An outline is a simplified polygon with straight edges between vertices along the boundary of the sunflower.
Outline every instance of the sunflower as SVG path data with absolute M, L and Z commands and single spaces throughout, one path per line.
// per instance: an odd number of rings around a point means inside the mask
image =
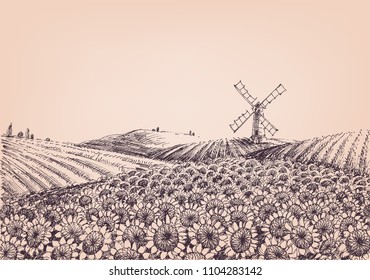
M 64 216 L 73 216 L 71 217 L 83 216 L 84 209 L 77 203 L 68 203 L 64 205 L 63 205 L 62 209 L 58 209 L 59 212 L 64 214 L 62 215 Z
M 25 249 L 26 251 L 31 257 L 43 251 L 46 244 L 50 242 L 52 228 L 50 226 L 50 222 L 45 221 L 44 217 L 39 219 L 36 219 L 32 222 L 28 222 L 27 224 L 26 239 L 27 243 Z
M 292 251 L 288 246 L 288 242 L 285 240 L 279 240 L 279 241 L 274 238 L 266 238 L 264 243 L 262 243 L 259 249 L 259 257 L 260 259 L 271 260 L 283 260 L 294 259 L 295 257 L 295 253 L 294 255 Z
M 219 252 L 226 244 L 227 238 L 224 226 L 219 222 L 215 222 L 210 219 L 204 218 L 206 217 L 201 217 L 198 223 L 195 223 L 189 230 L 189 236 L 191 245 L 196 245 L 200 244 L 202 247 L 202 249 L 208 248 L 213 252 Z
M 132 215 L 132 217 L 135 217 L 135 212 L 131 210 L 131 208 L 124 203 L 120 202 L 114 206 L 112 210 L 112 212 L 116 214 L 117 215 L 119 219 L 118 221 L 120 224 L 124 224 L 126 221 L 130 219 L 130 211 Z
M 178 205 L 183 206 L 185 205 L 188 200 L 188 194 L 182 190 L 177 190 L 174 195 L 175 200 L 177 201 Z
M 6 218 L 10 218 L 10 216 L 14 215 L 15 211 L 15 210 L 13 206 L 8 204 L 6 204 L 2 206 L 0 210 L 0 220 L 4 220 Z
M 220 193 L 224 195 L 228 200 L 232 200 L 237 197 L 241 195 L 242 194 L 240 188 L 235 185 L 234 183 L 230 182 L 230 183 L 226 185 L 222 185 L 220 188 Z M 227 179 L 225 180 L 229 180 L 231 179 Z
M 269 198 L 271 198 L 271 194 L 266 191 L 260 190 L 262 189 L 254 188 L 253 190 L 253 194 L 249 196 L 251 197 L 250 198 L 251 204 L 257 207 L 259 207 L 263 204 L 265 204 L 268 200 L 269 202 Z
M 171 198 L 165 198 L 158 203 L 154 209 L 155 212 L 157 217 L 164 222 L 170 220 L 174 218 L 176 213 L 176 208 L 177 210 L 179 206 L 176 200 Z
M 201 244 L 196 245 L 196 246 L 189 244 L 186 248 L 184 255 L 183 253 L 182 259 L 187 260 L 210 260 L 214 259 L 215 253 L 208 248 L 203 248 Z
M 103 184 L 99 184 L 97 188 L 95 189 L 96 193 L 101 198 L 106 197 L 113 194 L 114 193 L 114 189 L 109 183 L 105 183 Z
M 304 214 L 309 220 L 313 220 L 315 216 L 319 216 L 322 212 L 326 210 L 325 207 L 325 205 L 321 202 L 319 202 L 315 197 L 314 199 L 302 204 L 302 209 L 304 212 Z
M 110 250 L 110 246 L 112 242 L 112 236 L 110 232 L 106 230 L 105 226 L 100 228 L 97 226 L 92 227 L 87 227 L 83 235 L 80 236 L 82 241 L 78 247 L 79 250 L 81 250 L 79 257 L 81 259 L 101 259 L 106 252 Z
M 180 221 L 183 227 L 184 226 L 185 228 L 189 227 L 192 227 L 194 224 L 199 222 L 200 216 L 198 211 L 191 209 L 186 209 L 185 211 L 181 211 L 180 214 Z
M 349 213 L 354 212 L 359 212 L 360 210 L 360 204 L 358 200 L 356 200 L 351 196 L 347 197 L 349 198 L 344 199 L 342 204 L 341 207 L 342 211 L 345 212 Z
M 145 207 L 138 210 L 135 215 L 135 219 L 137 219 L 140 221 L 138 222 L 144 223 L 147 227 L 151 225 L 154 222 L 155 218 L 155 211 L 149 208 Z
M 139 252 L 139 253 L 143 253 L 146 249 L 145 247 L 148 243 L 148 239 L 146 227 L 144 223 L 139 223 L 138 221 L 134 221 L 136 222 L 132 224 L 126 223 L 126 225 L 120 225 L 120 230 L 122 231 L 122 235 L 120 234 L 118 235 L 122 237 L 118 239 L 118 241 L 122 240 L 123 243 L 124 241 L 124 248 L 131 248 Z
M 105 211 L 107 212 L 104 212 L 97 217 L 93 217 L 93 219 L 99 227 L 101 227 L 105 226 L 107 230 L 111 232 L 115 230 L 119 222 L 119 217 L 116 213 L 109 211 Z
M 308 253 L 315 254 L 318 252 L 319 240 L 318 234 L 316 229 L 311 225 L 310 225 L 309 221 L 305 221 L 302 219 L 297 220 L 295 217 L 292 221 L 292 229 L 290 234 L 290 238 L 289 242 L 291 243 L 292 247 L 296 249 L 297 253 L 302 257 L 305 257 Z
M 100 204 L 96 202 L 95 202 L 88 206 L 87 208 L 86 206 L 84 213 L 84 217 L 85 217 L 87 221 L 92 222 L 94 221 L 94 219 L 98 218 L 98 217 L 103 215 L 103 211 L 104 211 Z
M 204 218 L 207 219 L 209 219 L 213 224 L 218 223 L 219 223 L 225 228 L 229 226 L 230 224 L 231 217 L 230 215 L 230 211 L 226 209 L 219 212 L 214 210 L 210 210 L 209 212 L 205 212 Z
M 188 196 L 188 203 L 191 205 L 198 206 L 202 206 L 204 203 L 204 192 L 202 191 L 198 191 L 194 190 L 190 192 Z
M 337 229 L 336 227 L 337 223 L 337 221 L 334 216 L 326 212 L 324 212 L 320 215 L 315 215 L 312 222 L 319 235 L 320 239 L 324 236 L 329 234 L 333 234 Z
M 88 225 L 88 224 L 87 220 L 81 217 L 75 217 L 69 216 L 67 217 L 63 217 L 63 218 L 60 224 L 55 225 L 54 229 L 57 231 L 55 235 L 56 238 L 63 238 L 66 240 L 72 239 L 74 242 L 79 243 L 81 239 L 80 239 Z
M 297 218 L 295 219 L 299 219 L 303 216 L 304 212 L 300 203 L 295 203 L 291 201 L 286 205 L 283 205 L 282 208 L 284 210 L 291 213 L 293 217 Z
M 314 197 L 312 193 L 308 191 L 302 190 L 304 191 L 302 191 L 298 194 L 298 198 L 300 202 L 301 203 L 303 204 L 308 202 L 311 201 Z
M 120 245 L 115 247 L 111 252 L 111 255 L 114 260 L 138 260 L 143 258 L 141 254 L 139 254 L 136 250 L 132 249 L 129 247 L 122 247 L 124 246 L 119 243 L 115 243 Z
M 326 205 L 328 204 L 329 196 L 327 192 L 328 191 L 320 191 L 322 192 L 318 192 L 315 196 L 314 198 L 319 202 L 321 202 L 325 204 Z
M 15 237 L 20 240 L 26 236 L 26 220 L 25 216 L 19 216 L 17 213 L 9 218 L 5 218 L 3 224 L 2 222 L 2 227 L 5 229 L 0 233 L 4 234 L 8 233 L 11 237 Z
M 342 252 L 342 256 L 348 256 L 352 259 L 368 259 L 370 256 L 370 238 L 368 225 L 361 222 L 358 222 L 355 226 L 349 225 L 346 233 L 345 234 L 346 239 L 344 244 L 346 249 L 344 251 L 343 244 L 341 248 L 340 248 Z
M 0 239 L 0 260 L 17 260 L 24 259 L 24 255 L 21 253 L 24 249 L 24 247 L 26 243 L 25 239 L 19 240 L 18 238 L 9 236 L 10 235 L 2 235 Z
M 60 213 L 56 210 L 47 210 L 43 213 L 43 217 L 47 220 L 45 221 L 49 221 L 51 226 L 53 227 L 60 222 L 62 218 L 61 217 Z
M 92 203 L 98 198 L 98 194 L 95 192 L 90 188 L 85 188 L 81 193 L 79 198 L 78 203 L 81 207 L 87 207 Z
M 185 229 L 180 225 L 179 221 L 174 218 L 167 222 L 167 223 L 162 221 L 161 219 L 157 219 L 147 230 L 148 239 L 147 248 L 150 249 L 150 253 L 159 256 L 160 259 L 165 259 L 169 258 L 171 259 L 178 258 L 178 256 L 185 248 L 184 244 L 186 235 Z
M 365 202 L 363 206 L 361 211 L 360 212 L 364 218 L 365 219 L 366 219 L 370 220 L 370 200 L 369 200 Z
M 212 211 L 217 213 L 218 212 L 222 212 L 226 207 L 228 203 L 227 199 L 226 199 L 225 195 L 212 195 L 205 196 L 203 204 L 204 205 L 204 209 L 208 212 Z
M 260 223 L 264 223 L 269 216 L 276 212 L 278 212 L 278 208 L 277 207 L 273 202 L 273 200 L 264 200 L 263 203 L 261 202 L 258 207 L 254 207 L 255 216 L 262 222 Z
M 246 222 L 254 220 L 254 214 L 250 207 L 248 206 L 239 206 L 237 207 L 232 207 L 228 209 L 229 214 L 230 218 L 229 219 L 231 223 L 240 223 L 238 222 L 246 223 Z
M 233 259 L 240 259 L 253 258 L 256 252 L 257 244 L 257 234 L 256 230 L 251 221 L 245 223 L 234 223 L 229 227 L 227 229 L 227 246 L 225 252 L 228 258 Z
M 250 205 L 249 201 L 246 198 L 243 193 L 241 194 L 240 194 L 231 199 L 228 200 L 228 204 L 226 206 L 227 208 L 236 209 L 245 207 Z
M 149 253 L 147 253 L 147 247 L 145 246 L 148 242 L 147 233 L 141 226 L 132 225 L 128 227 L 124 226 L 117 230 L 117 234 L 118 238 L 116 240 L 114 245 L 111 250 L 111 255 L 115 259 L 120 258 L 125 259 L 139 259 L 148 258 Z
M 105 196 L 104 196 L 97 201 L 99 201 L 101 206 L 105 211 L 109 211 L 113 209 L 115 205 L 119 202 L 119 199 L 113 194 L 109 194 Z
M 274 238 L 278 240 L 285 239 L 289 238 L 289 234 L 291 233 L 292 227 L 291 221 L 293 217 L 291 213 L 283 210 L 284 211 L 279 211 L 269 216 L 263 224 L 261 230 L 265 233 L 267 238 L 271 239 Z
M 46 247 L 46 251 L 43 256 L 44 259 L 49 260 L 67 260 L 76 259 L 78 256 L 78 252 L 76 251 L 77 245 L 72 238 L 67 240 L 63 237 L 58 241 L 52 241 L 52 246 L 48 246 Z
M 322 240 L 319 246 L 319 251 L 315 258 L 318 259 L 331 259 L 331 260 L 340 258 L 340 251 L 339 249 L 342 245 L 342 239 L 340 236 L 339 231 L 335 231 L 335 232 L 328 234 L 323 235 L 321 238 Z
M 342 215 L 338 218 L 340 219 L 339 228 L 341 234 L 346 237 L 348 236 L 350 227 L 356 228 L 361 218 L 358 214 L 358 213 L 353 212 L 351 213 L 342 213 Z
M 328 212 L 332 215 L 336 215 L 340 213 L 341 209 L 340 205 L 337 201 L 333 201 L 335 200 L 329 198 L 329 201 L 327 202 Z
M 278 185 L 280 186 L 271 189 L 271 194 L 274 198 L 277 204 L 278 205 L 282 205 L 286 204 L 292 199 L 291 196 L 290 191 L 286 185 Z
M 20 217 L 24 216 L 28 221 L 28 222 L 32 222 L 36 217 L 36 211 L 30 208 L 22 208 L 20 209 L 19 209 L 17 213 Z

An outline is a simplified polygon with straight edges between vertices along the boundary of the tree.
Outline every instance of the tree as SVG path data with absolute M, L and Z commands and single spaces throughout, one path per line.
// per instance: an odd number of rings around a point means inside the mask
M 189 133 L 190 137 L 192 135 L 192 131 L 190 129 Z
M 22 138 L 23 136 L 23 132 L 21 131 L 17 134 L 18 138 Z
M 156 131 L 159 132 L 159 127 L 158 128 L 157 126 Z
M 7 130 L 6 135 L 8 137 L 12 136 L 12 124 L 11 122 Z
M 30 139 L 34 140 L 34 134 L 31 134 Z
M 28 139 L 30 138 L 30 131 L 28 127 L 25 132 L 25 138 Z

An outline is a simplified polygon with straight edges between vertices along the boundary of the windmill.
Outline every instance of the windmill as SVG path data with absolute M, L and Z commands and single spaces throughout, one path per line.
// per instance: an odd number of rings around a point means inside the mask
M 269 122 L 264 116 L 263 110 L 274 100 L 286 90 L 283 85 L 279 84 L 262 102 L 255 101 L 257 99 L 251 96 L 243 83 L 240 80 L 234 87 L 238 92 L 252 107 L 252 112 L 246 111 L 233 122 L 230 126 L 234 133 L 253 115 L 252 135 L 251 138 L 254 143 L 262 143 L 265 139 L 265 129 L 273 136 L 279 130 Z

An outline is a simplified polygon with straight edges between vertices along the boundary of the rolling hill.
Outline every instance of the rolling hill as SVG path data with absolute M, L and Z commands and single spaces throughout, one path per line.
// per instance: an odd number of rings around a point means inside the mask
M 177 133 L 163 131 L 159 132 L 148 130 L 137 130 L 121 135 L 113 135 L 94 140 L 83 142 L 78 146 L 85 147 L 137 156 L 166 161 L 187 161 L 198 162 L 220 158 L 237 157 L 243 157 L 252 152 L 266 148 L 282 144 L 288 142 L 281 140 L 269 139 L 269 142 L 262 144 L 255 144 L 248 138 L 241 138 L 210 140 L 203 140 L 198 137 Z
M 27 192 L 35 192 L 55 187 L 63 187 L 69 185 L 83 183 L 96 180 L 102 177 L 107 177 L 115 175 L 124 171 L 139 169 L 151 169 L 157 165 L 163 165 L 160 162 L 126 155 L 93 149 L 79 147 L 73 144 L 54 141 L 35 140 L 5 137 L 1 137 L 1 166 L 2 188 L 6 193 L 13 194 L 19 194 Z
M 336 168 L 341 169 L 347 172 L 354 172 L 362 174 L 370 174 L 370 151 L 369 147 L 370 143 L 370 130 L 359 130 L 361 131 L 354 132 L 340 133 L 311 139 L 294 143 L 289 143 L 271 147 L 251 153 L 249 157 L 263 160 L 270 159 L 289 159 L 293 161 L 297 161 L 303 163 L 315 163 Z

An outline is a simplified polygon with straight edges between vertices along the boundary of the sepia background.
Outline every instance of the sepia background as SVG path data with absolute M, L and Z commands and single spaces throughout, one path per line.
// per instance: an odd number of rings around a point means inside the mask
M 229 127 L 230 123 L 249 107 L 232 86 L 241 79 L 251 94 L 261 101 L 281 82 L 288 90 L 265 110 L 265 117 L 280 130 L 276 138 L 299 139 L 369 128 L 370 56 L 368 1 L 295 1 L 291 0 L 249 1 L 137 1 L 80 1 L 38 1 L 0 0 L 0 129 L 3 134 L 9 123 L 13 122 L 13 133 L 30 128 L 37 138 L 50 138 L 62 141 L 77 142 L 141 128 L 151 129 L 158 126 L 164 130 L 183 132 L 193 131 L 204 138 L 214 138 L 251 136 L 251 123 L 247 123 L 235 136 Z

